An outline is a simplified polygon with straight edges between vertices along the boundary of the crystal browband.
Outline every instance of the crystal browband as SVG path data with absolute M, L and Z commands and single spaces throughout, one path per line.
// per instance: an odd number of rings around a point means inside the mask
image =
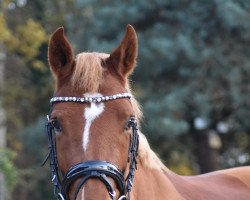
M 92 103 L 90 102 L 98 103 L 107 101 L 112 100 L 124 98 L 131 98 L 131 94 L 127 93 L 120 93 L 113 95 L 109 96 L 91 97 L 54 97 L 50 99 L 50 103 L 52 104 L 58 102 L 71 102 L 88 103 Z

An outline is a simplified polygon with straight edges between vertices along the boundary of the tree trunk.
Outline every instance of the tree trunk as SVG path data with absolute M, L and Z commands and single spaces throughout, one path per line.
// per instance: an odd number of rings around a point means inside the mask
M 206 131 L 197 131 L 193 134 L 192 134 L 194 139 L 195 147 L 194 151 L 200 168 L 200 173 L 205 173 L 217 170 L 219 169 L 218 159 L 218 155 L 217 150 L 213 149 L 210 144 L 209 141 L 209 133 Z
M 195 128 L 194 122 L 194 118 L 189 118 L 189 122 L 190 128 L 189 132 L 193 139 L 194 147 L 193 146 L 193 151 L 199 166 L 199 173 L 201 173 L 201 174 L 217 170 L 219 169 L 218 157 L 218 153 L 216 149 L 212 148 L 212 147 L 209 140 L 209 131 L 205 128 L 202 130 L 197 130 L 197 128 Z
M 2 149 L 6 147 L 6 133 L 5 118 L 5 114 L 4 110 L 2 106 L 2 96 L 0 96 L 0 149 Z M 4 81 L 4 67 L 5 55 L 6 57 L 3 46 L 0 43 L 0 90 L 3 85 Z M 0 200 L 5 200 L 7 195 L 6 192 L 6 188 L 4 175 L 0 170 Z

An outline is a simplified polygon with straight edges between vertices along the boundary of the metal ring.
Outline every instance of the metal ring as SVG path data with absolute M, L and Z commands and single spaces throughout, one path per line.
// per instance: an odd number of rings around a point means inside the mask
M 123 195 L 117 200 L 127 200 L 127 197 L 124 195 Z
M 61 200 L 65 200 L 62 194 L 60 193 L 58 193 L 58 197 L 60 197 L 57 199 Z

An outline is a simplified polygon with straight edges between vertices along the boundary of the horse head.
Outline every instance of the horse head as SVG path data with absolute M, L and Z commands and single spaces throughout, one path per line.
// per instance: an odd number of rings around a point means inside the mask
M 136 123 L 140 115 L 139 108 L 130 92 L 129 80 L 129 76 L 135 68 L 137 55 L 137 36 L 135 31 L 132 26 L 128 25 L 126 32 L 120 44 L 111 54 L 83 52 L 75 56 L 71 46 L 64 33 L 64 29 L 60 28 L 54 32 L 49 42 L 48 55 L 50 67 L 55 79 L 56 85 L 54 96 L 51 100 L 51 111 L 48 117 L 48 132 L 50 147 L 50 161 L 52 173 L 52 178 L 59 198 L 64 199 L 100 200 L 111 199 L 127 199 L 127 194 L 131 188 L 134 174 L 138 147 L 138 137 Z

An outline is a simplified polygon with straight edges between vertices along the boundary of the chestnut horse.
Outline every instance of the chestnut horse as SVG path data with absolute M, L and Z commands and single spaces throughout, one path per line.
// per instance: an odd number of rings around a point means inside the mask
M 51 111 L 48 116 L 48 121 L 47 125 L 49 145 L 49 158 L 54 188 L 58 199 L 99 200 L 120 200 L 124 199 L 137 200 L 250 200 L 250 167 L 234 168 L 196 176 L 179 176 L 165 167 L 150 147 L 145 137 L 138 129 L 137 124 L 141 116 L 139 105 L 131 94 L 128 77 L 133 71 L 136 64 L 138 43 L 136 33 L 133 27 L 128 25 L 121 43 L 111 54 L 83 52 L 74 57 L 71 45 L 65 37 L 63 27 L 56 30 L 50 39 L 48 53 L 50 68 L 55 78 L 56 84 L 54 96 L 51 100 Z

